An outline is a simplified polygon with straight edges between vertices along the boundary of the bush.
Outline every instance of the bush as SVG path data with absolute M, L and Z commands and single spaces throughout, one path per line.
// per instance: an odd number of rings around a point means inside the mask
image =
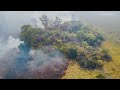
M 71 48 L 69 49 L 68 50 L 67 55 L 69 59 L 76 59 L 77 55 L 77 49 Z
M 102 67 L 102 64 L 97 62 L 98 61 L 89 60 L 91 61 L 87 61 L 87 66 L 85 66 L 89 69 L 96 69 Z
M 76 44 L 72 43 L 65 43 L 67 44 L 63 44 L 59 49 L 60 51 L 66 55 L 66 57 L 68 57 L 70 59 L 76 59 L 78 51 L 77 48 Z
M 112 60 L 112 58 L 109 54 L 105 53 L 102 57 L 102 61 L 103 60 L 108 62 Z
M 105 79 L 105 76 L 101 74 L 98 74 L 96 77 L 96 78 L 101 79 Z
M 93 47 L 92 46 L 88 46 L 87 45 L 86 50 L 91 51 L 93 51 Z
M 103 48 L 101 52 L 104 53 L 108 53 L 108 49 Z
M 98 34 L 97 37 L 97 39 L 101 40 L 99 41 L 104 41 L 105 39 L 103 35 L 102 34 Z
M 82 51 L 78 54 L 80 55 L 77 55 L 76 60 L 79 61 L 83 60 L 87 60 L 86 54 L 85 51 Z
M 86 61 L 81 61 L 80 63 L 81 67 L 89 69 L 98 69 L 102 68 L 103 64 L 99 62 L 93 60 L 90 60 Z

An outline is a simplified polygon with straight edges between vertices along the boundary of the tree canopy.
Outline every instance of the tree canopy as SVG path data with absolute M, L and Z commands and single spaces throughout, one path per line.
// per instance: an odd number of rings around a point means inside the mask
M 40 28 L 36 28 L 31 25 L 23 25 L 21 28 L 21 30 L 20 39 L 25 42 L 25 43 L 33 48 L 38 49 L 36 48 L 41 48 L 45 46 L 49 46 L 51 45 L 54 47 L 59 48 L 57 49 L 65 55 L 65 56 L 71 60 L 75 60 L 77 62 L 82 66 L 86 68 L 92 69 L 96 69 L 97 68 L 102 67 L 102 64 L 97 61 L 100 60 L 105 61 L 105 57 L 107 59 L 111 59 L 110 55 L 104 51 L 103 52 L 99 50 L 100 47 L 102 43 L 105 39 L 103 34 L 99 33 L 91 28 L 83 24 L 79 21 L 66 21 L 62 22 L 62 19 L 56 16 L 55 20 L 50 20 L 46 15 L 42 15 L 40 18 L 41 21 L 44 27 L 43 29 L 39 27 Z

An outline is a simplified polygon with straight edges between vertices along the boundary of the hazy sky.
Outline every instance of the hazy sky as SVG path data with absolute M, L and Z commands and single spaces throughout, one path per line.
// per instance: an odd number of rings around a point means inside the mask
M 33 22 L 33 17 L 39 24 L 39 19 L 37 18 L 44 14 L 48 15 L 50 19 L 51 18 L 52 18 L 56 16 L 59 16 L 64 20 L 78 19 L 82 21 L 82 22 L 89 23 L 95 25 L 101 26 L 102 27 L 111 29 L 115 27 L 120 26 L 120 11 L 0 11 L 0 33 L 4 32 L 11 33 L 19 32 L 20 31 L 20 27 L 25 24 L 28 24 Z

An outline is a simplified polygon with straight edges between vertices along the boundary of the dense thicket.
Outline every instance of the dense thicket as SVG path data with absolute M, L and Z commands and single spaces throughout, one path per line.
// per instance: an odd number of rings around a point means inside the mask
M 51 45 L 55 48 L 56 48 L 61 52 L 68 58 L 71 60 L 73 60 L 77 61 L 80 65 L 82 67 L 89 69 L 95 69 L 100 68 L 104 65 L 102 65 L 102 61 L 110 61 L 112 58 L 105 49 L 99 49 L 103 41 L 105 40 L 104 35 L 101 34 L 96 31 L 93 26 L 92 28 L 83 24 L 79 21 L 64 21 L 64 22 L 58 17 L 55 18 L 55 20 L 51 20 L 45 15 L 44 15 L 40 17 L 40 19 L 44 28 L 38 28 L 34 27 L 31 25 L 23 25 L 21 28 L 21 29 L 20 39 L 23 41 L 28 45 L 35 49 L 42 48 L 43 46 L 47 46 Z

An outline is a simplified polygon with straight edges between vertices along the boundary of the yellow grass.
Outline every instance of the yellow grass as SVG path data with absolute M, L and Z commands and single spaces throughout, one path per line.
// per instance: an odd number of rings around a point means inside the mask
M 120 44 L 115 43 L 108 41 L 107 41 L 103 43 L 103 46 L 109 50 L 109 52 L 111 55 L 113 59 L 113 61 L 108 63 L 105 63 L 104 67 L 104 71 L 107 77 L 107 78 L 111 78 L 112 80 L 112 78 L 116 79 L 120 79 Z
M 114 42 L 107 40 L 109 41 L 105 41 L 103 44 L 103 47 L 107 48 L 113 59 L 113 61 L 111 62 L 104 62 L 104 66 L 102 70 L 93 70 L 95 71 L 86 70 L 82 68 L 80 68 L 80 66 L 76 63 L 71 61 L 69 65 L 67 70 L 66 71 L 66 75 L 61 78 L 64 79 L 96 79 L 96 76 L 101 73 L 107 78 L 105 79 L 120 79 L 120 44 L 112 43 Z

